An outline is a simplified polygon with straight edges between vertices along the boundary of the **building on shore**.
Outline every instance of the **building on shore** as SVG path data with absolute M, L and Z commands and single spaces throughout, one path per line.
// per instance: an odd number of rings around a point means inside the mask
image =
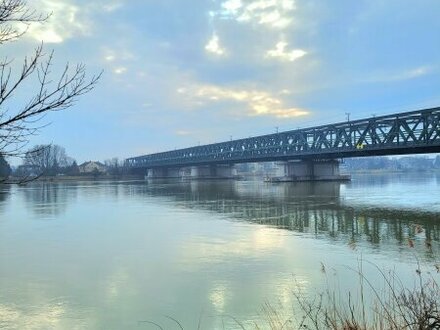
M 108 170 L 107 166 L 106 166 L 98 161 L 87 161 L 89 162 L 85 162 L 78 166 L 79 172 L 79 173 L 84 174 L 94 174 L 92 173 L 106 174 Z

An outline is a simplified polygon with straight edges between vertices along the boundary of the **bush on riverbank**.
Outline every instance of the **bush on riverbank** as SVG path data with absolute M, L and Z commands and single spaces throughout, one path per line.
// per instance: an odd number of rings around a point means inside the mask
M 319 330 L 323 329 L 340 330 L 383 330 L 412 329 L 410 330 L 440 329 L 440 286 L 435 277 L 440 270 L 440 266 L 436 265 L 434 273 L 422 274 L 419 265 L 416 270 L 416 280 L 413 289 L 406 288 L 400 279 L 394 272 L 386 274 L 375 265 L 384 282 L 384 287 L 380 290 L 375 283 L 371 283 L 361 270 L 355 271 L 360 281 L 359 292 L 349 293 L 341 299 L 339 293 L 329 289 L 313 298 L 306 298 L 299 290 L 292 293 L 297 303 L 297 307 L 288 318 L 280 316 L 277 310 L 269 304 L 264 305 L 263 312 L 270 330 L 312 329 Z M 365 297 L 368 295 L 373 296 L 372 302 L 368 303 Z M 268 327 L 256 324 L 255 329 L 265 329 Z M 321 269 L 325 272 L 324 264 Z

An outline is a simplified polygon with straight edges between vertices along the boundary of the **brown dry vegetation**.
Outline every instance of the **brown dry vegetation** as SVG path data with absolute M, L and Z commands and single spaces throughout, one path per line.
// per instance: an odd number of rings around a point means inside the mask
M 299 291 L 292 292 L 298 306 L 292 311 L 292 315 L 288 317 L 283 316 L 269 304 L 264 305 L 263 314 L 268 322 L 264 325 L 255 325 L 255 329 L 287 330 L 298 329 L 312 329 L 319 330 L 323 329 L 338 330 L 386 330 L 409 329 L 413 330 L 440 329 L 440 288 L 435 276 L 439 273 L 436 265 L 431 273 L 422 274 L 418 262 L 415 271 L 416 281 L 413 288 L 406 288 L 394 271 L 387 274 L 376 266 L 374 266 L 380 274 L 384 283 L 384 287 L 380 289 L 366 278 L 362 270 L 353 270 L 359 278 L 359 291 L 353 294 L 349 291 L 342 299 L 340 294 L 330 288 L 313 298 L 307 298 Z M 374 298 L 372 302 L 366 302 L 365 292 Z M 326 272 L 323 265 L 321 271 Z

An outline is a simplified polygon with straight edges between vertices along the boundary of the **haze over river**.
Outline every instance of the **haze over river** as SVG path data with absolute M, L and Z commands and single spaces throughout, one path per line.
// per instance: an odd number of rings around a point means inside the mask
M 271 184 L 255 181 L 200 181 L 113 182 L 109 181 L 46 183 L 35 182 L 22 186 L 0 185 L 0 329 L 158 329 L 152 322 L 159 324 L 165 329 L 180 329 L 168 316 L 176 319 L 187 329 L 220 329 L 240 328 L 234 318 L 247 325 L 257 322 L 263 330 L 267 325 L 263 306 L 267 303 L 288 316 L 295 301 L 292 291 L 312 297 L 334 283 L 341 292 L 358 288 L 359 279 L 356 274 L 361 258 L 365 274 L 373 283 L 380 282 L 380 275 L 370 262 L 385 270 L 394 269 L 401 280 L 411 286 L 419 261 L 422 271 L 440 279 L 434 268 L 440 259 L 440 174 L 423 173 L 354 176 L 351 183 L 293 183 Z

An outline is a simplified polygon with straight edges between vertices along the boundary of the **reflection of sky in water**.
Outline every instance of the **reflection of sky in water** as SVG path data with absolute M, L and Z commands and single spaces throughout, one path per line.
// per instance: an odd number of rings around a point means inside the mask
M 329 184 L 290 184 L 272 185 L 251 182 L 169 183 L 94 183 L 15 186 L 8 189 L 6 198 L 0 198 L 0 328 L 124 329 L 133 328 L 149 329 L 148 321 L 154 321 L 166 328 L 175 328 L 175 324 L 167 315 L 179 320 L 186 329 L 196 328 L 200 318 L 202 329 L 222 329 L 224 323 L 227 329 L 240 328 L 229 315 L 252 327 L 252 320 L 264 321 L 263 305 L 267 302 L 280 309 L 280 313 L 288 313 L 295 299 L 290 291 L 311 295 L 325 288 L 326 281 L 334 282 L 343 289 L 357 287 L 358 279 L 349 267 L 356 268 L 360 257 L 382 266 L 395 266 L 405 282 L 415 270 L 414 255 L 427 267 L 438 261 L 439 241 L 439 215 L 432 213 L 424 215 L 413 199 L 400 208 L 404 197 L 390 198 L 415 191 L 423 205 L 433 203 L 440 186 L 434 176 L 419 183 L 414 179 L 407 181 L 405 177 L 379 178 L 355 180 L 349 185 Z M 377 272 L 368 270 L 368 276 L 378 283 Z M 428 236 L 432 241 L 432 250 L 428 251 L 424 244 Z M 414 239 L 415 249 L 408 248 L 408 238 Z M 417 223 L 424 227 L 419 234 L 414 229 Z M 389 203 L 376 196 L 387 196 Z M 325 266 L 326 274 L 322 273 L 321 261 Z

